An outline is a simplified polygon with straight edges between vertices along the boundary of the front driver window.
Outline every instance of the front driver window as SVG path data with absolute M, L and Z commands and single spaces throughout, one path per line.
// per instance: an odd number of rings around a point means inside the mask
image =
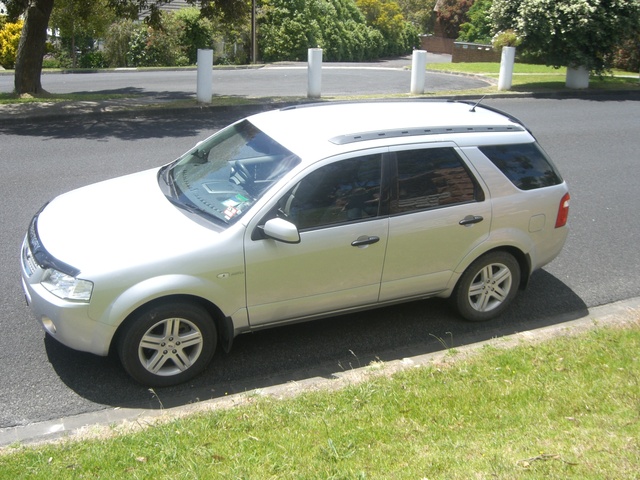
M 382 155 L 374 154 L 335 162 L 313 171 L 287 193 L 283 196 L 278 207 L 280 214 L 293 223 L 301 230 L 371 218 L 378 215 L 380 203 L 381 166 Z

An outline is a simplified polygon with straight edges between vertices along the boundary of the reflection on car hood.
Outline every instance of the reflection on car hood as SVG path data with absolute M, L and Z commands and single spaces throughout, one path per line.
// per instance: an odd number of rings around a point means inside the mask
M 79 269 L 85 275 L 98 274 L 168 260 L 175 254 L 190 252 L 212 244 L 212 239 L 219 234 L 188 218 L 165 198 L 157 183 L 157 168 L 87 186 L 56 197 L 40 214 L 37 227 L 41 242 L 51 255 L 62 261 Z

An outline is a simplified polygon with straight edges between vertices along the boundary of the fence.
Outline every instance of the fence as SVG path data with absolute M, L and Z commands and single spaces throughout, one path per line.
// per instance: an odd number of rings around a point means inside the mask
M 496 50 L 490 45 L 487 45 L 459 42 L 455 42 L 452 57 L 452 63 L 475 62 L 500 62 L 501 56 L 501 52 Z
M 500 62 L 501 55 L 500 51 L 494 50 L 492 46 L 488 45 L 460 42 L 456 42 L 452 39 L 442 37 L 433 35 L 421 35 L 421 49 L 432 53 L 436 53 L 452 55 L 452 63 L 473 62 Z

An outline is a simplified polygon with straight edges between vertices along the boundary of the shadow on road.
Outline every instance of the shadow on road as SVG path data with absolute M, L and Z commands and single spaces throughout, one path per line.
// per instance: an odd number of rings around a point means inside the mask
M 78 114 L 65 114 L 65 103 L 56 106 L 57 115 L 50 110 L 42 118 L 36 114 L 24 119 L 17 117 L 10 122 L 0 122 L 0 134 L 50 139 L 93 139 L 98 140 L 112 138 L 127 140 L 134 140 L 158 138 L 178 138 L 195 135 L 204 130 L 217 130 L 241 118 L 262 111 L 285 106 L 285 103 L 274 103 L 264 99 L 259 104 L 228 106 L 230 107 L 201 106 L 154 108 L 147 108 L 143 106 L 135 110 L 127 111 L 105 111 L 106 105 L 113 110 L 121 101 L 112 100 L 103 104 L 94 102 L 78 111 Z M 165 94 L 174 96 L 174 92 L 152 92 L 151 96 L 155 99 Z M 96 93 L 122 93 L 122 89 L 118 91 Z M 171 100 L 180 100 L 173 96 Z M 292 101 L 286 104 L 296 103 Z
M 70 350 L 49 338 L 44 341 L 50 363 L 62 381 L 79 395 L 95 403 L 115 407 L 146 408 L 152 409 L 167 408 L 312 377 L 331 377 L 333 373 L 367 365 L 374 360 L 387 361 L 397 360 L 413 355 L 425 354 L 493 338 L 564 322 L 584 316 L 588 312 L 585 303 L 559 280 L 545 271 L 539 271 L 533 275 L 529 289 L 520 294 L 512 308 L 499 319 L 484 323 L 464 322 L 457 317 L 443 300 L 434 299 L 273 329 L 238 337 L 230 354 L 217 352 L 211 365 L 206 372 L 190 382 L 179 386 L 152 391 L 133 382 L 121 368 L 116 357 L 103 358 Z

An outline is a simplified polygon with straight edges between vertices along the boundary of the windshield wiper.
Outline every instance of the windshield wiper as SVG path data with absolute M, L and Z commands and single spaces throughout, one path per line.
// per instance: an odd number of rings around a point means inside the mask
M 194 204 L 190 202 L 183 201 L 176 197 L 169 195 L 165 195 L 165 198 L 173 205 L 192 214 L 202 217 L 210 221 L 214 221 L 227 227 L 228 227 L 228 223 L 220 218 L 205 211 L 199 208 Z
M 177 190 L 175 184 L 175 179 L 170 175 L 171 171 L 171 163 L 161 168 L 159 173 L 166 186 L 169 187 L 171 194 L 177 197 Z

